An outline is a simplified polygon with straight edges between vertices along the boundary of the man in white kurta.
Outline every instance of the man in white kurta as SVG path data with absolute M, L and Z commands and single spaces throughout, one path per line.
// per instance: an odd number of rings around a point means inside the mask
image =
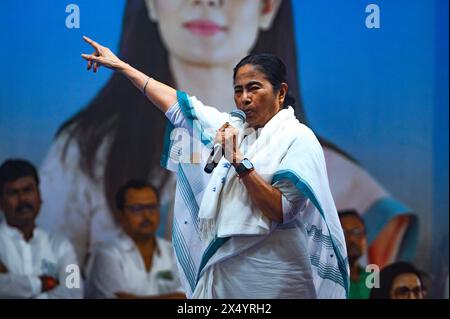
M 88 266 L 89 275 L 87 287 L 87 297 L 94 298 L 185 298 L 179 277 L 171 243 L 166 240 L 157 237 L 155 233 L 160 221 L 159 204 L 159 197 L 155 188 L 143 181 L 131 180 L 119 189 L 116 196 L 116 202 L 117 208 L 120 213 L 118 223 L 122 227 L 122 232 L 115 240 L 101 245 L 95 250 L 92 261 Z
M 68 298 L 81 298 L 83 294 L 81 275 L 79 271 L 77 259 L 73 248 L 70 242 L 61 236 L 47 232 L 35 226 L 34 221 L 40 209 L 40 194 L 38 189 L 39 179 L 35 169 L 30 163 L 20 160 L 8 160 L 0 168 L 0 208 L 4 214 L 3 219 L 0 223 L 0 298 L 53 298 L 57 299 Z
M 161 238 L 156 238 L 157 246 L 153 256 L 152 266 L 149 271 L 146 270 L 142 257 L 135 244 L 128 235 L 122 234 L 117 239 L 110 243 L 106 243 L 98 247 L 95 252 L 94 262 L 90 268 L 90 274 L 86 289 L 87 297 L 92 298 L 117 298 L 116 293 L 122 293 L 131 294 L 137 296 L 157 296 L 164 295 L 176 292 L 184 293 L 179 279 L 178 272 L 172 246 L 170 242 Z
M 42 229 L 36 228 L 33 235 L 32 239 L 28 242 L 23 239 L 22 233 L 15 228 L 9 226 L 5 221 L 0 226 L 0 260 L 8 271 L 0 274 L 0 298 L 30 298 L 49 299 L 82 298 L 81 278 L 75 253 L 72 246 L 69 241 L 62 237 L 57 235 L 48 233 Z M 54 289 L 44 292 L 41 279 L 44 274 L 55 278 L 59 278 L 59 285 Z

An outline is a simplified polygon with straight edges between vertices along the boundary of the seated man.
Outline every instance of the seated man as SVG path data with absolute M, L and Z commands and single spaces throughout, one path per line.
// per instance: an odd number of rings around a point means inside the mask
M 350 286 L 349 299 L 367 299 L 369 298 L 371 287 L 370 289 L 366 283 L 366 279 L 370 272 L 366 272 L 364 268 L 358 262 L 361 257 L 367 253 L 367 240 L 365 226 L 363 219 L 355 210 L 348 210 L 339 212 L 339 217 L 344 232 L 350 269 Z
M 71 243 L 65 239 L 36 227 L 35 220 L 40 210 L 41 204 L 40 192 L 38 188 L 39 180 L 35 166 L 23 160 L 7 160 L 0 167 L 0 209 L 4 214 L 3 220 L 0 224 L 0 298 L 79 298 L 83 297 L 80 274 L 75 253 Z
M 155 235 L 160 221 L 159 198 L 157 191 L 153 186 L 141 181 L 130 181 L 119 189 L 116 195 L 116 203 L 118 211 L 118 220 L 124 232 L 117 240 L 99 247 L 95 250 L 91 266 L 88 265 L 89 273 L 87 288 L 87 297 L 92 298 L 159 298 L 163 299 L 186 298 L 182 288 L 171 243 Z

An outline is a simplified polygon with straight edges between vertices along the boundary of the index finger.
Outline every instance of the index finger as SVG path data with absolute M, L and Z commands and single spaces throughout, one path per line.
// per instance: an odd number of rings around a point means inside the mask
M 98 43 L 91 39 L 86 36 L 83 36 L 83 39 L 92 46 L 98 51 L 99 51 L 101 46 Z

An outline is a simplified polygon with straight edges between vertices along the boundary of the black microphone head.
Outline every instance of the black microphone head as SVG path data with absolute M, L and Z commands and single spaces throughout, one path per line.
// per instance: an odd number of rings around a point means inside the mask
M 238 109 L 237 109 L 230 112 L 230 117 L 232 117 L 239 121 L 242 121 L 243 124 L 246 120 L 246 114 L 242 111 Z

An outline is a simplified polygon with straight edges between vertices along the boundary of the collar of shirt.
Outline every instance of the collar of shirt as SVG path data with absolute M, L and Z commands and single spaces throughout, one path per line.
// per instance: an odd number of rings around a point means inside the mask
M 33 231 L 33 235 L 30 240 L 29 242 L 25 241 L 23 234 L 18 228 L 10 226 L 6 221 L 5 219 L 4 221 L 0 223 L 0 231 L 4 232 L 7 236 L 15 240 L 19 240 L 25 243 L 29 244 L 34 241 L 41 236 L 41 232 L 36 226 Z
M 119 236 L 119 241 L 120 249 L 124 251 L 129 252 L 135 251 L 139 253 L 140 254 L 139 250 L 138 250 L 137 246 L 130 236 L 123 232 L 121 232 Z M 154 255 L 156 255 L 160 256 L 161 254 L 160 248 L 158 243 L 158 239 L 155 235 L 155 242 Z
M 22 232 L 18 229 L 9 225 L 5 221 L 0 224 L 0 232 L 5 240 L 0 248 L 4 251 L 2 253 L 4 256 L 6 265 L 11 272 L 25 275 L 38 274 L 42 272 L 42 262 L 44 258 L 48 264 L 54 260 L 52 253 L 51 255 L 48 239 L 43 231 L 36 228 L 34 229 L 33 236 L 28 242 L 24 239 Z

